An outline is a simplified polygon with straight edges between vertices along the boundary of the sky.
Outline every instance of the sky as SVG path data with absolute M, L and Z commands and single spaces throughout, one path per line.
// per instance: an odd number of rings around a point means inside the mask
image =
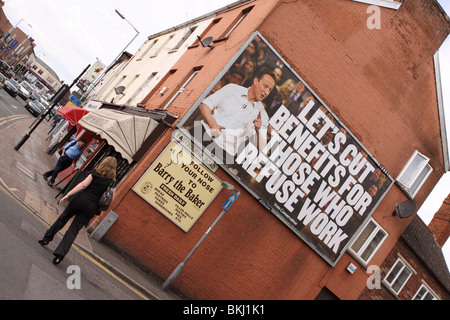
M 4 11 L 11 24 L 16 26 L 35 40 L 35 54 L 50 66 L 65 83 L 71 84 L 76 77 L 90 64 L 94 64 L 98 59 L 108 66 L 125 49 L 133 55 L 149 36 L 165 30 L 235 2 L 235 0 L 168 0 L 160 1 L 138 0 L 27 0 L 5 0 Z M 419 209 L 418 214 L 427 225 L 434 215 L 450 192 L 450 173 L 446 173 L 441 179 L 425 202 Z M 442 85 L 444 92 L 444 104 L 447 127 L 447 137 L 450 138 L 450 36 L 444 43 L 440 51 Z M 450 241 L 449 239 L 443 249 L 448 266 L 450 266 Z M 437 0 L 448 14 L 450 14 L 450 0 Z M 139 31 L 138 37 L 126 48 L 129 43 L 137 33 L 134 28 Z M 114 11 L 119 11 L 127 20 L 121 19 Z

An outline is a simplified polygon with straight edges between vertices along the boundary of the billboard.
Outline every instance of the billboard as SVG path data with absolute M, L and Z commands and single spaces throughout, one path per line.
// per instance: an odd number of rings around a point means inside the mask
M 322 101 L 261 35 L 255 33 L 246 43 L 181 121 L 179 125 L 199 145 L 266 207 L 331 265 L 335 264 L 391 186 L 394 180 L 387 173 Z
M 222 189 L 222 182 L 200 163 L 186 150 L 177 141 L 172 141 L 133 187 L 132 190 L 155 208 L 184 231 L 188 232 L 189 230 Z

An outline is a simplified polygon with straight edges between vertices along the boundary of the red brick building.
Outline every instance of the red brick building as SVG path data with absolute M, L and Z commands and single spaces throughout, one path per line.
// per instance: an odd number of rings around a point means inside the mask
M 249 175 L 257 175 L 260 170 L 245 168 L 245 180 L 223 165 L 214 173 L 218 179 L 232 183 L 242 193 L 191 258 L 170 287 L 191 299 L 314 299 L 328 294 L 340 299 L 357 299 L 366 288 L 369 266 L 381 266 L 386 259 L 392 259 L 391 252 L 414 217 L 401 218 L 393 215 L 397 205 L 413 199 L 419 208 L 448 167 L 448 161 L 443 152 L 434 60 L 435 54 L 449 33 L 450 25 L 448 18 L 435 0 L 404 0 L 398 9 L 379 7 L 369 12 L 369 4 L 348 0 L 305 0 L 299 1 L 257 0 L 239 2 L 216 12 L 211 26 L 201 35 L 201 39 L 213 38 L 212 48 L 194 44 L 142 103 L 147 109 L 164 109 L 179 117 L 179 127 L 189 127 L 189 121 L 200 114 L 196 110 L 205 97 L 227 78 L 237 64 L 243 61 L 248 48 L 253 45 L 264 48 L 274 59 L 268 64 L 273 68 L 278 65 L 297 82 L 306 86 L 317 107 L 316 116 L 325 115 L 319 123 L 333 127 L 334 142 L 338 141 L 338 128 L 352 141 L 353 156 L 340 157 L 342 163 L 353 163 L 355 157 L 366 164 L 354 179 L 354 185 L 362 186 L 377 171 L 379 194 L 368 197 L 369 189 L 361 186 L 359 198 L 354 198 L 341 187 L 339 193 L 353 204 L 353 214 L 345 215 L 326 209 L 333 204 L 320 205 L 322 211 L 297 209 L 314 219 L 309 226 L 296 210 L 294 215 L 279 207 L 289 208 L 301 203 L 319 206 L 318 195 L 311 199 L 306 191 L 328 185 L 318 176 L 308 185 L 296 188 L 298 197 L 291 196 L 280 205 L 283 194 L 275 193 L 279 200 L 262 196 Z M 152 166 L 171 140 L 173 130 L 167 130 L 118 188 L 116 199 L 111 208 L 119 217 L 102 239 L 130 257 L 154 275 L 165 280 L 186 256 L 222 211 L 221 207 L 231 192 L 222 189 L 186 232 L 143 199 L 134 187 Z M 310 114 L 304 123 L 317 138 L 324 133 Z M 284 78 L 276 87 L 277 92 L 285 91 Z M 276 125 L 275 117 L 282 118 L 279 108 L 269 122 Z M 299 116 L 291 122 L 299 127 L 302 123 Z M 280 133 L 295 129 L 278 126 Z M 416 160 L 420 169 L 410 173 Z M 269 173 L 261 182 L 271 178 Z M 263 102 L 267 110 L 270 102 Z M 321 147 L 313 136 L 316 146 Z
M 5 15 L 3 10 L 4 2 L 0 2 L 0 32 L 1 36 L 0 45 L 1 52 L 0 53 L 0 59 L 6 62 L 17 71 L 21 68 L 24 67 L 29 57 L 34 53 L 35 41 L 19 28 L 27 23 L 23 20 L 19 21 L 16 25 L 13 26 Z M 23 24 L 19 25 L 21 21 Z
M 442 245 L 436 242 L 435 235 L 440 236 L 444 236 L 444 234 L 438 233 L 433 233 L 424 223 L 420 218 L 416 216 L 402 235 L 398 242 L 379 269 L 370 271 L 372 279 L 368 280 L 372 285 L 365 288 L 359 299 L 364 300 L 390 300 L 394 299 L 409 300 L 450 300 L 450 276 L 447 265 L 442 254 Z M 444 203 L 441 210 L 447 205 Z M 433 222 L 437 219 L 435 215 Z

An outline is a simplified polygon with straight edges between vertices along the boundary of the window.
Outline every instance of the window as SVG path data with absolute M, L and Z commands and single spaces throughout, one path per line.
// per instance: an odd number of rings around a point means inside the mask
M 172 40 L 175 35 L 173 34 L 171 35 L 170 35 L 157 51 L 152 55 L 151 54 L 150 58 L 155 58 L 160 53 L 162 49 L 164 49 L 167 44 Z
M 147 54 L 155 45 L 158 41 L 158 39 L 157 39 L 153 41 L 146 49 L 138 59 L 138 60 L 142 60 Z
M 437 299 L 434 294 L 430 292 L 430 288 L 429 290 L 423 283 L 413 298 L 413 300 L 437 300 Z
M 223 38 L 228 38 L 237 27 L 245 18 L 250 12 L 251 11 L 253 7 L 251 7 L 243 10 L 237 18 L 231 25 L 231 27 L 227 29 L 224 36 L 220 37 Z
M 157 74 L 157 72 L 153 72 L 142 84 L 133 94 L 127 101 L 126 104 L 128 104 L 132 102 L 137 96 L 139 94 L 143 91 L 143 90 L 148 84 Z
M 404 286 L 412 274 L 412 272 L 400 258 L 399 258 L 391 269 L 387 275 L 384 280 L 385 284 L 396 294 L 398 294 Z
M 214 19 L 209 25 L 202 33 L 200 36 L 201 40 L 202 39 L 206 38 L 206 35 L 210 33 L 212 28 L 220 22 L 222 18 L 216 18 L 218 19 Z M 188 48 L 191 48 L 197 46 L 201 43 L 200 42 L 198 39 L 196 39 L 193 44 Z
M 196 30 L 197 26 L 193 26 L 195 27 L 190 28 L 180 40 L 175 47 L 170 50 L 169 53 L 176 52 L 183 44 L 193 33 Z
M 397 180 L 406 192 L 413 198 L 417 193 L 420 188 L 431 173 L 432 172 L 432 168 L 428 163 L 430 159 L 420 153 L 416 150 L 412 156 L 409 160 L 404 168 L 398 176 Z
M 352 245 L 350 250 L 363 264 L 367 265 L 367 264 L 387 237 L 387 232 L 382 229 L 375 220 L 371 219 L 363 229 Z
M 185 89 L 193 79 L 200 71 L 199 69 L 196 70 L 194 70 L 194 71 L 184 84 L 182 86 L 176 93 L 169 101 L 164 108 L 165 111 L 177 98 Z

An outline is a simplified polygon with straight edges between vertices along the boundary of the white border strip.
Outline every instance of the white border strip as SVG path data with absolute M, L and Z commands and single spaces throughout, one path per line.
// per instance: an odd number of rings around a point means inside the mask
M 376 5 L 382 7 L 398 10 L 402 4 L 402 2 L 399 2 L 391 0 L 352 0 L 352 1 L 369 4 L 372 5 Z

